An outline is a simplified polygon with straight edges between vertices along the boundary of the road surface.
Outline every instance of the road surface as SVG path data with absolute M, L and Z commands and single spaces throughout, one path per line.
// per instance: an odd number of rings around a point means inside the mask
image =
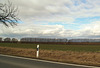
M 0 68 L 93 68 L 95 67 L 81 65 L 76 65 L 72 64 L 62 63 L 57 62 L 47 61 L 35 59 L 26 58 L 13 56 L 4 55 L 0 54 Z

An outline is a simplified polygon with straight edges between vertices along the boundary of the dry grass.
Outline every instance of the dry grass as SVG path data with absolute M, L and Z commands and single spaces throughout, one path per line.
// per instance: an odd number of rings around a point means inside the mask
M 68 51 L 61 51 L 47 50 L 40 50 L 40 54 L 39 58 L 42 59 L 55 61 L 64 62 L 71 63 L 82 64 L 89 65 L 100 66 L 100 52 L 82 52 Z M 28 57 L 32 58 L 36 58 L 36 50 L 34 49 L 30 49 L 18 48 L 4 47 L 0 47 L 0 53 L 2 54 L 6 54 L 20 56 Z

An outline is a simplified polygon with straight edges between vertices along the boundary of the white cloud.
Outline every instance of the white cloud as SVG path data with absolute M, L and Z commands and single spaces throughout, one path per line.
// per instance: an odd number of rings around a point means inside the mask
M 81 33 L 82 35 L 93 36 L 97 35 L 97 36 L 100 35 L 100 21 L 91 22 L 90 24 L 84 25 L 82 26 L 82 29 L 80 30 L 82 33 Z M 82 31 L 81 30 L 82 30 Z
M 19 16 L 24 23 L 21 23 L 17 26 L 13 28 L 12 27 L 8 28 L 10 29 L 6 28 L 0 24 L 0 27 L 2 27 L 0 30 L 0 35 L 3 36 L 8 37 L 6 36 L 11 37 L 70 37 L 68 38 L 80 37 L 99 36 L 100 32 L 99 29 L 100 31 L 99 24 L 100 26 L 100 21 L 98 21 L 85 25 L 81 25 L 81 29 L 79 30 L 68 30 L 63 27 L 65 26 L 59 25 L 35 25 L 34 23 L 37 21 L 41 22 L 46 21 L 47 23 L 50 22 L 50 23 L 53 22 L 63 22 L 69 24 L 73 24 L 73 20 L 74 22 L 76 18 L 85 17 L 89 17 L 100 16 L 100 0 L 85 0 L 88 2 L 84 3 L 80 0 L 9 0 L 12 1 L 14 5 L 19 7 Z M 5 0 L 1 0 L 1 2 L 7 1 Z
M 6 35 L 7 38 L 7 36 L 10 37 L 17 37 L 15 36 L 19 37 L 21 36 L 22 37 L 45 37 L 45 36 L 49 37 L 50 35 L 50 37 L 54 36 L 58 36 L 61 31 L 62 29 L 63 31 L 63 26 L 59 25 L 51 25 L 53 26 L 47 25 L 37 25 L 39 26 L 35 25 L 31 25 L 25 26 L 22 24 L 18 24 L 20 25 L 13 28 L 11 26 L 9 29 L 3 26 L 2 25 L 2 29 L 0 29 L 1 33 L 0 35 L 2 36 Z M 23 26 L 24 26 L 24 27 L 23 28 Z M 18 36 L 18 35 L 19 35 L 20 36 Z
M 36 20 L 43 21 L 51 21 L 49 22 L 54 21 L 63 21 L 69 24 L 68 22 L 72 22 L 71 23 L 77 18 L 84 17 L 99 16 L 100 14 L 100 1 L 98 0 L 91 0 L 93 1 L 89 0 L 86 0 L 86 3 L 85 3 L 80 0 L 27 0 L 29 1 L 25 0 L 9 0 L 14 3 L 13 4 L 19 7 L 19 16 L 22 20 L 26 19 L 26 20 L 28 19 L 32 21 Z M 0 0 L 3 1 L 7 1 L 5 0 Z M 75 5 L 76 4 L 78 5 Z
M 44 17 L 44 19 L 49 16 L 49 17 L 53 18 L 52 17 L 54 18 L 55 15 L 59 15 L 63 17 L 63 16 L 66 17 L 64 16 L 69 17 L 73 17 L 71 18 L 76 17 L 74 18 L 79 17 L 85 17 L 94 16 L 98 16 L 98 13 L 100 16 L 100 7 L 99 9 L 100 5 L 100 1 L 98 0 L 91 0 L 93 1 L 89 0 L 86 0 L 86 3 L 84 3 L 80 0 L 27 0 L 29 1 L 25 0 L 9 0 L 14 4 L 19 7 L 19 9 L 20 13 L 19 13 L 21 17 L 23 17 L 27 19 L 28 18 L 32 18 L 30 17 L 37 18 L 41 19 L 41 17 Z M 78 3 L 77 4 L 77 5 L 74 4 Z M 7 0 L 3 0 L 5 1 Z
M 86 25 L 82 25 L 80 30 L 68 30 L 63 27 L 65 26 L 59 25 L 31 25 L 33 24 L 25 26 L 25 24 L 20 24 L 17 26 L 13 28 L 11 26 L 9 29 L 4 26 L 0 25 L 1 28 L 2 26 L 2 29 L 0 29 L 0 34 L 3 38 L 5 36 L 6 37 L 15 37 L 19 38 L 24 37 L 39 37 L 54 38 L 100 38 L 100 27 L 99 29 L 100 25 L 100 21 L 94 21 L 96 22 L 91 22 L 91 23 Z

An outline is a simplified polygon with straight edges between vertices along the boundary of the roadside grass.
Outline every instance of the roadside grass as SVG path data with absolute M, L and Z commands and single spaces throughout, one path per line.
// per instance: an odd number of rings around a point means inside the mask
M 43 50 L 53 50 L 66 51 L 72 51 L 85 52 L 100 52 L 100 45 L 65 45 L 61 44 L 63 45 L 59 44 L 39 44 L 40 45 L 40 49 Z M 8 47 L 19 48 L 34 49 L 36 49 L 36 45 L 38 44 L 35 44 L 30 43 L 32 44 L 28 43 L 27 44 L 25 43 L 0 43 L 0 46 L 4 47 Z
M 100 66 L 100 52 L 83 52 L 71 51 L 67 51 L 53 50 L 41 50 L 40 48 L 39 58 L 37 59 L 42 59 L 47 60 L 60 62 L 69 63 L 79 64 L 88 65 L 96 66 Z M 19 56 L 31 58 L 36 58 L 36 49 L 32 49 L 28 48 L 29 49 L 23 48 L 19 48 L 5 47 L 1 47 L 0 45 L 0 54 L 4 54 L 9 55 Z

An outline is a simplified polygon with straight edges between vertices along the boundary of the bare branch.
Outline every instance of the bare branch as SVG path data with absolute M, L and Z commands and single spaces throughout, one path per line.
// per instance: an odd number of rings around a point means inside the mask
M 11 26 L 17 25 L 18 20 L 20 20 L 16 17 L 16 13 L 18 9 L 19 8 L 15 8 L 15 7 L 9 0 L 7 4 L 1 4 L 0 2 L 0 22 L 4 24 L 4 25 L 8 27 L 10 23 Z M 9 23 L 9 24 L 8 25 L 8 23 Z

